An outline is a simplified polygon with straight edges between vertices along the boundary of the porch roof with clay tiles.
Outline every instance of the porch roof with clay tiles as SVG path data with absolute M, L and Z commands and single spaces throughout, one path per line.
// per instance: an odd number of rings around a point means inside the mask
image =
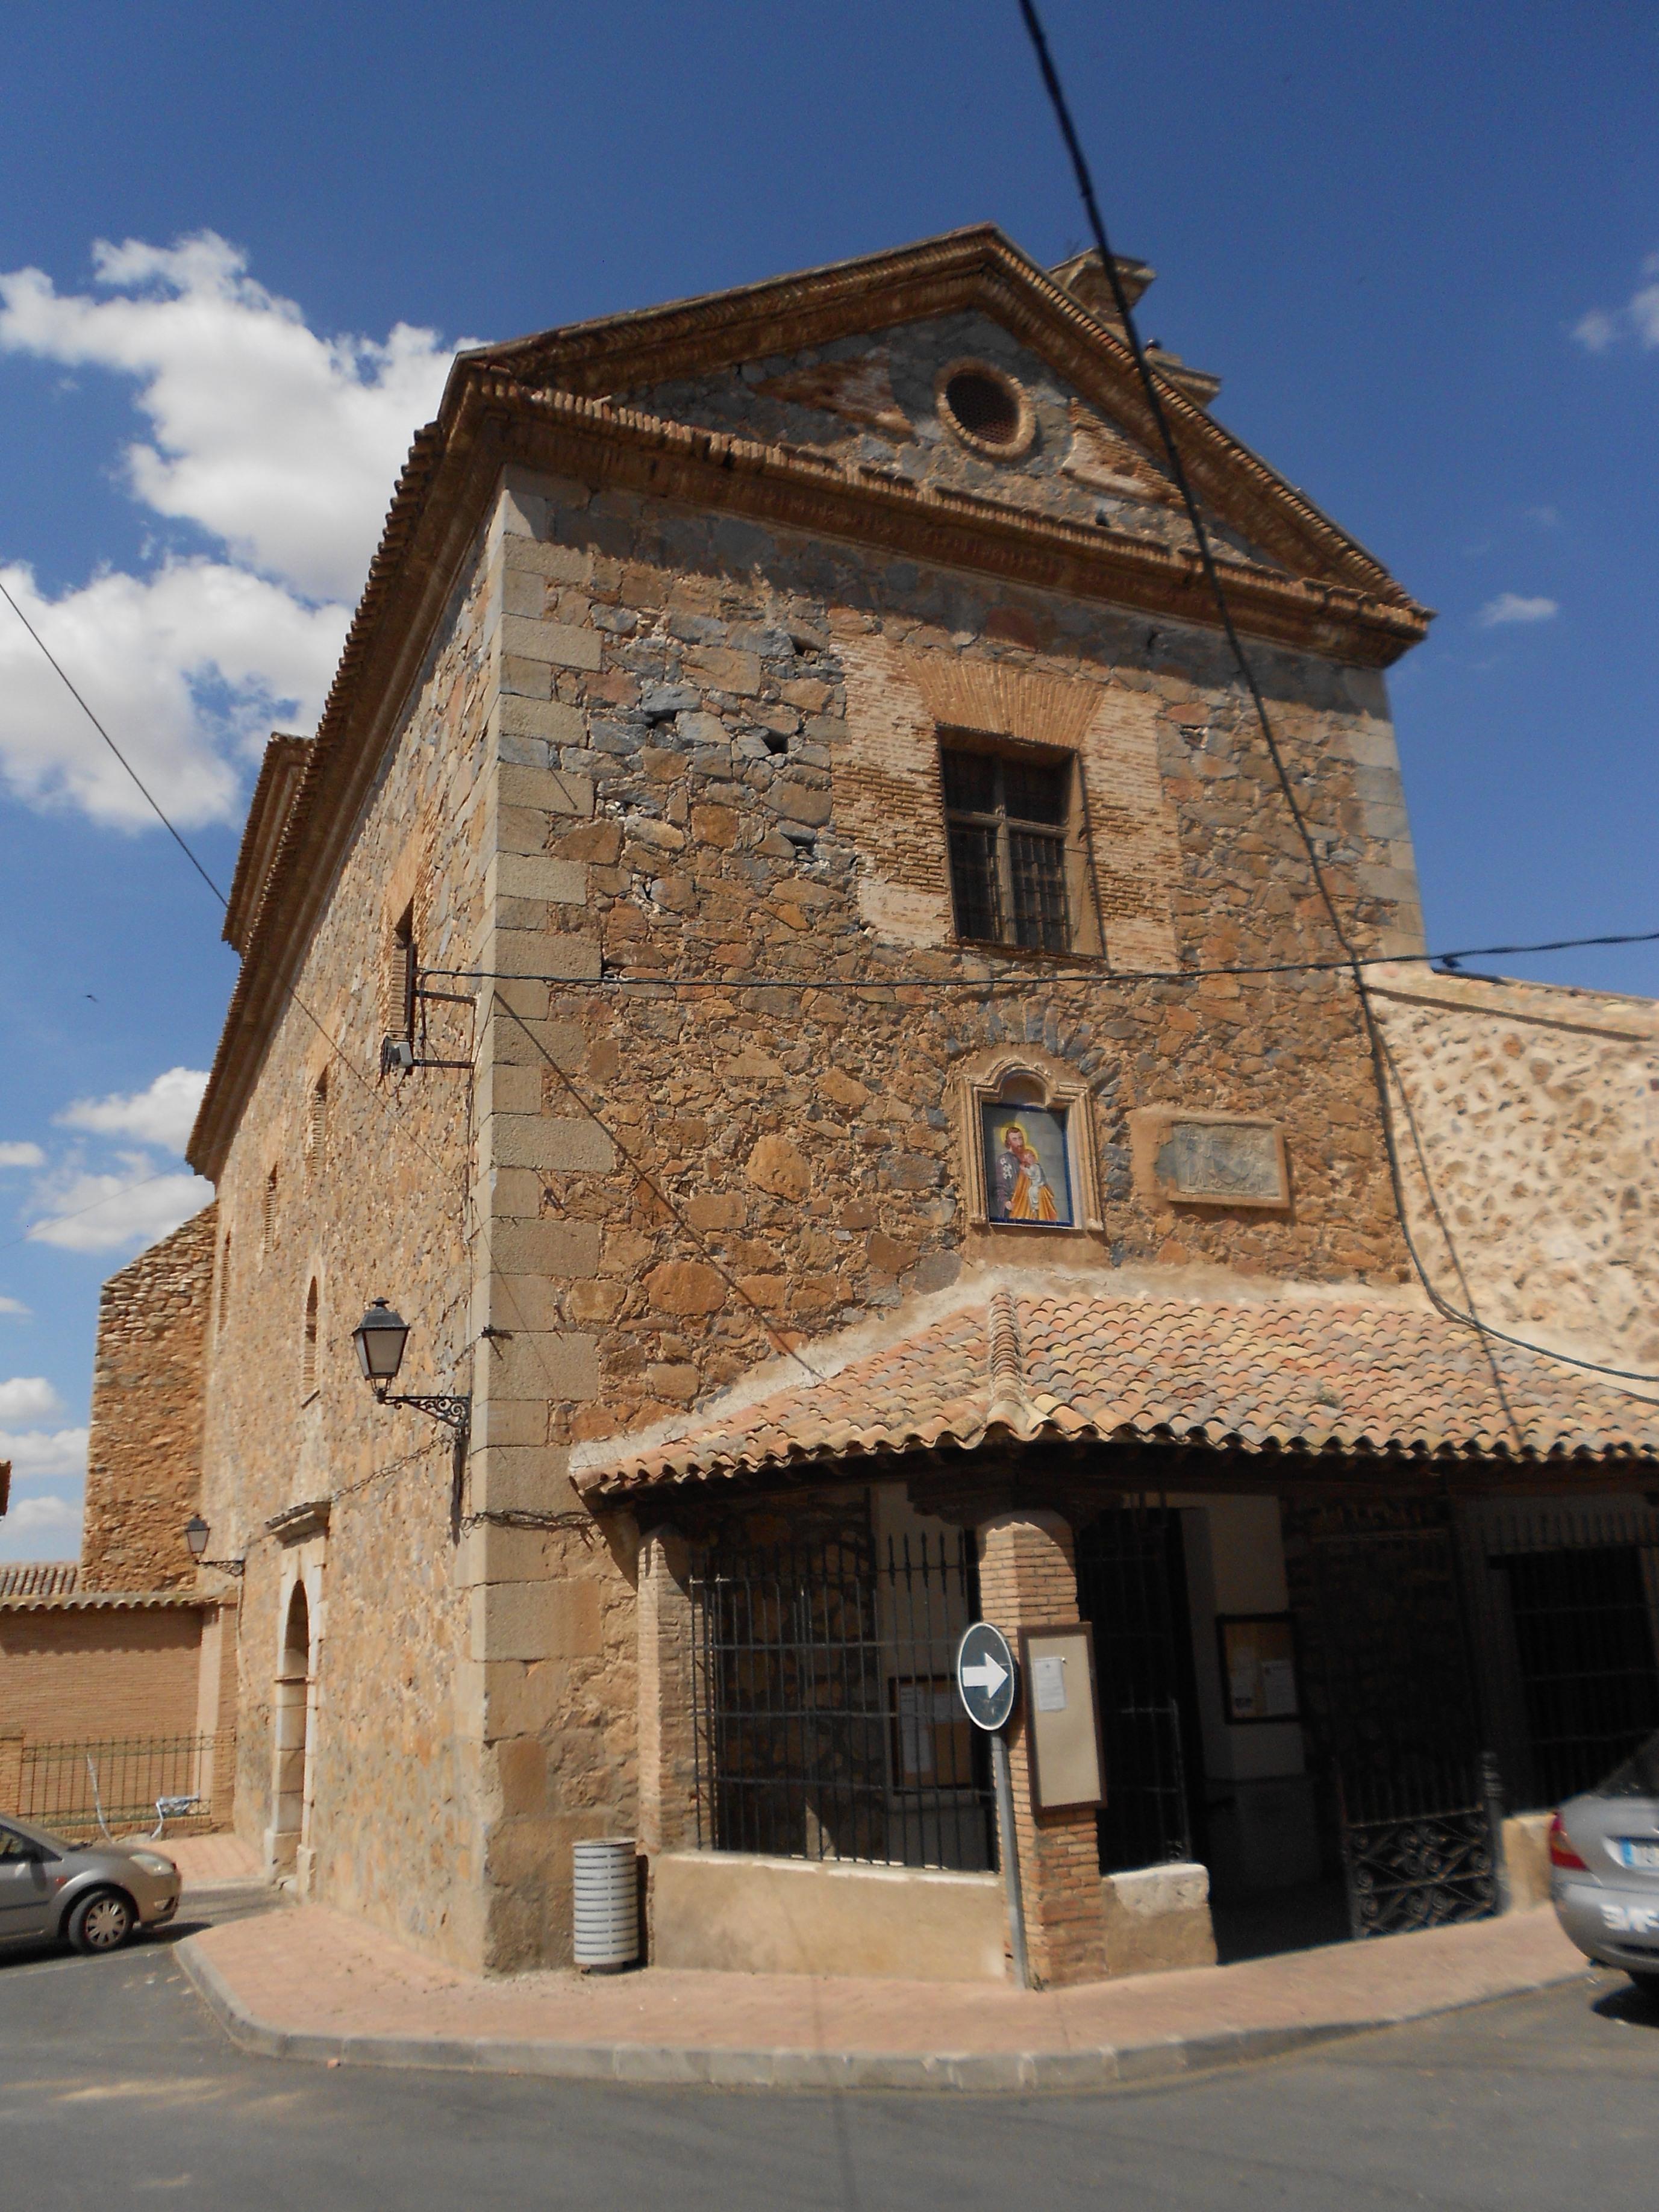
M 1545 1356 L 1492 1344 L 1424 1306 L 1316 1295 L 1232 1301 L 1154 1294 L 1124 1297 L 1002 1287 L 843 1358 L 827 1343 L 800 1355 L 820 1376 L 810 1382 L 794 1358 L 779 1360 L 694 1413 L 645 1432 L 586 1443 L 572 1457 L 576 1486 L 595 1504 L 641 1491 L 824 1462 L 1040 1442 L 1178 1444 L 1243 1453 L 1421 1460 L 1659 1463 L 1659 1405 L 1600 1382 Z

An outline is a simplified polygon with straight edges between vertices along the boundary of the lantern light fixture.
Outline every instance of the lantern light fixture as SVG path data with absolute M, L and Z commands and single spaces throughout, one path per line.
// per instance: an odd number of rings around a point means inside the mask
M 190 1556 L 197 1565 L 240 1577 L 245 1572 L 246 1559 L 216 1559 L 206 1556 L 211 1532 L 210 1527 L 199 1512 L 193 1513 L 184 1527 L 183 1534 Z
M 387 1389 L 398 1374 L 410 1328 L 383 1297 L 374 1300 L 352 1334 L 362 1376 L 376 1386 L 377 1395 L 384 1401 Z
M 400 1370 L 410 1328 L 384 1298 L 374 1299 L 352 1334 L 361 1371 L 372 1386 L 378 1403 L 410 1407 L 448 1426 L 454 1432 L 458 1451 L 465 1452 L 470 1426 L 471 1397 L 464 1395 L 394 1394 L 389 1389 Z

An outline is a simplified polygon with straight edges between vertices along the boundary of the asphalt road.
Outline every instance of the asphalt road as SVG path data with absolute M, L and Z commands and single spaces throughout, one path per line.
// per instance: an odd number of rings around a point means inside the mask
M 482 2212 L 672 2205 L 676 2212 L 948 2212 L 1283 2207 L 1292 2212 L 1395 2212 L 1406 2206 L 1632 2212 L 1659 2197 L 1659 2013 L 1609 1973 L 1419 2026 L 1355 2039 L 1305 2057 L 1228 2071 L 1179 2087 L 1081 2099 L 981 2100 L 889 2094 L 858 2097 L 635 2089 L 304 2065 L 243 2057 L 201 2007 L 163 1939 L 100 1961 L 36 1954 L 0 1963 L 0 2205 L 107 2212 L 160 2204 L 289 2212 Z

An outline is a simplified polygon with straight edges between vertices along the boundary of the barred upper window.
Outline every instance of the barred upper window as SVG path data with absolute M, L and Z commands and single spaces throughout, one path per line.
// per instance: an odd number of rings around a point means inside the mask
M 1072 949 L 1066 887 L 1066 842 L 1072 780 L 1071 763 L 946 746 L 941 758 L 955 925 L 959 938 L 1061 952 Z

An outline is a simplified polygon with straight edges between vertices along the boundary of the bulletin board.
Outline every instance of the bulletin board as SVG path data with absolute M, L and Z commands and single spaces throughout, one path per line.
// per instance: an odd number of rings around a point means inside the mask
M 1296 1721 L 1302 1717 L 1291 1614 L 1281 1613 L 1218 1616 L 1222 1690 L 1226 1717 L 1231 1724 L 1243 1725 Z
M 1092 1630 L 1080 1623 L 1020 1632 L 1024 1711 L 1035 1806 L 1042 1810 L 1105 1805 L 1106 1779 L 1095 1670 Z

